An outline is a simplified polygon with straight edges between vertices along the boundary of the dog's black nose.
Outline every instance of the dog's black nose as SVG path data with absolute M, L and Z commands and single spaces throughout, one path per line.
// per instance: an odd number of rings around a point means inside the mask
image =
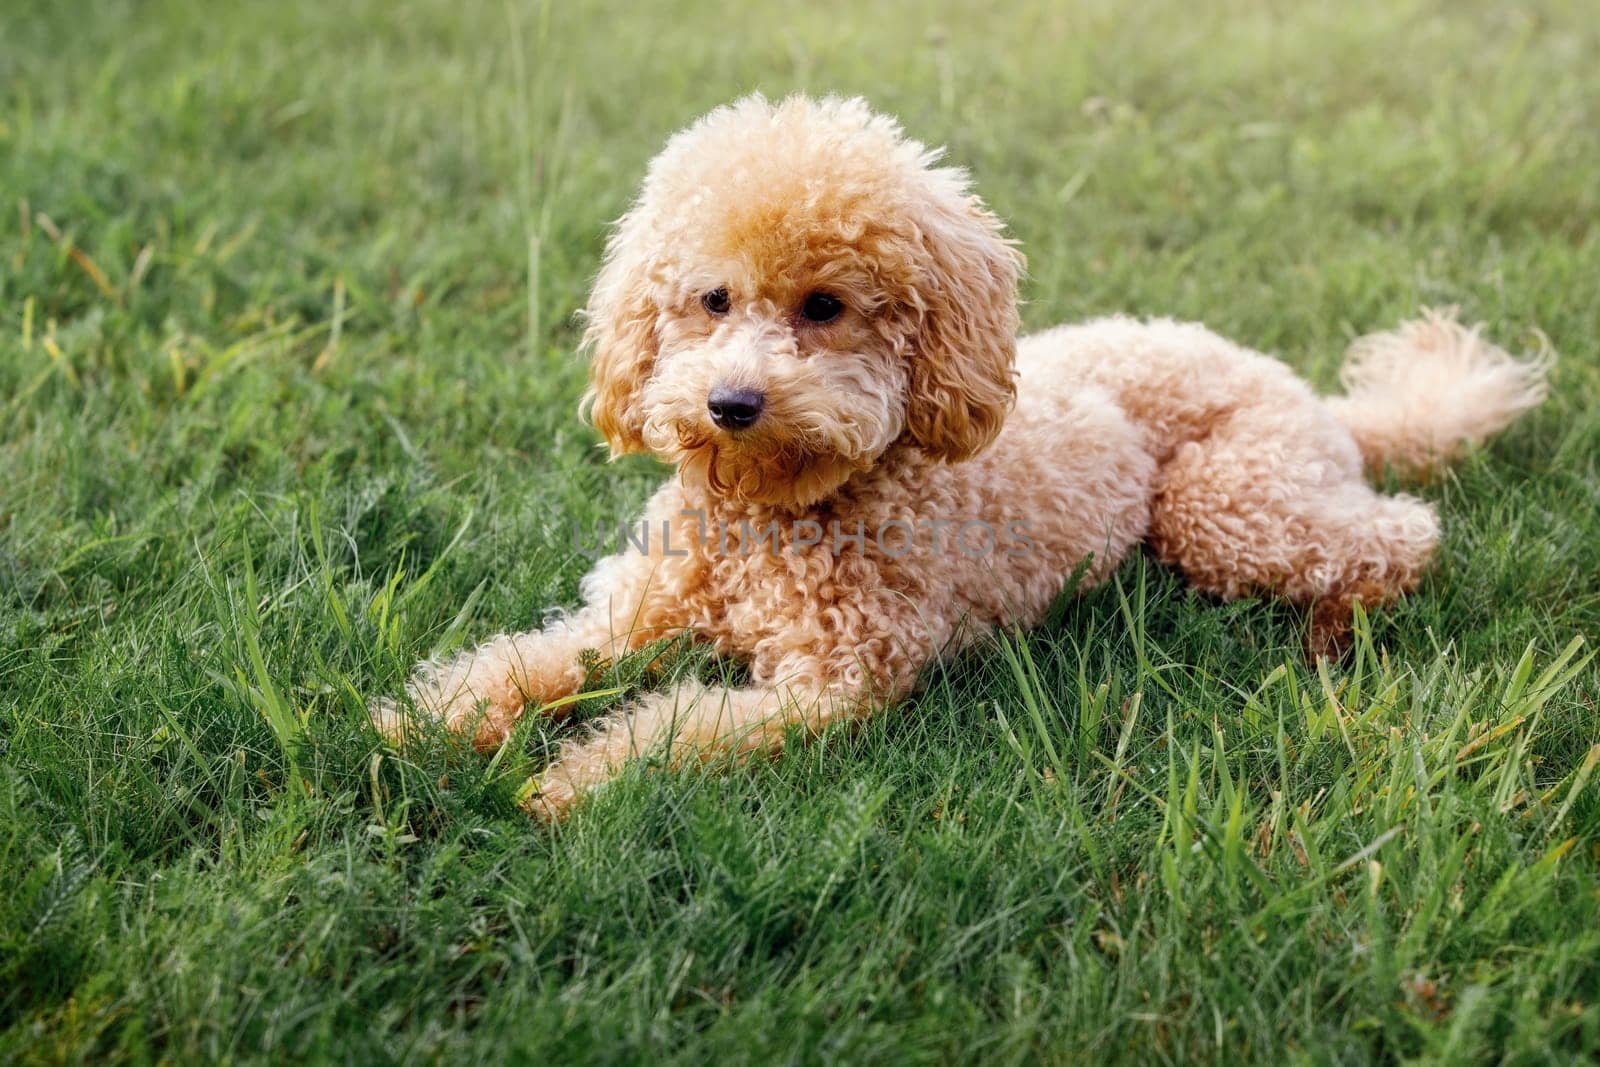
M 719 386 L 711 390 L 708 396 L 707 406 L 713 421 L 718 427 L 729 430 L 748 429 L 758 421 L 764 406 L 764 396 L 759 392 L 748 389 Z

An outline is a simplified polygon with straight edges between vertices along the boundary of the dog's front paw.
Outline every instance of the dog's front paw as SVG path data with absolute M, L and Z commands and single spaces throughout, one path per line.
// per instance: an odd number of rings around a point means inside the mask
M 397 701 L 390 698 L 382 698 L 369 703 L 367 710 L 369 719 L 379 734 L 392 745 L 398 746 L 404 743 L 409 722 L 406 712 Z
M 560 777 L 540 778 L 535 777 L 526 783 L 517 797 L 519 806 L 532 817 L 548 824 L 563 821 L 579 798 L 579 790 L 569 781 Z
M 509 733 L 515 716 L 496 708 L 490 701 L 477 698 L 468 690 L 458 687 L 447 693 L 435 686 L 413 682 L 408 688 L 409 702 L 384 697 L 369 705 L 368 714 L 376 730 L 392 744 L 401 745 L 427 722 L 438 722 L 451 733 L 470 738 L 477 749 L 490 752 L 502 745 Z

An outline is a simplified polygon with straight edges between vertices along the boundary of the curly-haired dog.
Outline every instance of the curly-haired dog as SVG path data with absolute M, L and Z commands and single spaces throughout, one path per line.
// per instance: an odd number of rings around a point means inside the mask
M 1378 494 L 1363 479 L 1363 465 L 1421 472 L 1504 426 L 1543 397 L 1544 363 L 1517 361 L 1442 314 L 1357 342 L 1345 372 L 1346 395 L 1321 399 L 1283 364 L 1188 323 L 1110 318 L 1017 339 L 1020 257 L 965 177 L 858 100 L 750 99 L 716 110 L 669 141 L 610 240 L 587 310 L 592 366 L 586 405 L 614 455 L 647 450 L 678 469 L 648 504 L 639 537 L 599 563 L 583 582 L 584 606 L 535 632 L 497 637 L 455 660 L 422 669 L 409 688 L 413 705 L 488 748 L 500 743 L 524 708 L 560 701 L 584 684 L 586 650 L 610 659 L 682 631 L 749 662 L 749 686 L 712 689 L 693 683 L 646 695 L 560 748 L 529 806 L 554 818 L 636 756 L 676 762 L 777 748 L 794 725 L 813 731 L 907 696 L 930 661 L 1001 626 L 1034 624 L 1076 571 L 1099 582 L 1141 541 L 1205 592 L 1225 598 L 1269 593 L 1309 607 L 1312 653 L 1337 646 L 1357 600 L 1374 607 L 1414 588 L 1440 537 L 1434 508 L 1413 496 Z M 391 734 L 404 727 L 392 703 L 376 713 Z

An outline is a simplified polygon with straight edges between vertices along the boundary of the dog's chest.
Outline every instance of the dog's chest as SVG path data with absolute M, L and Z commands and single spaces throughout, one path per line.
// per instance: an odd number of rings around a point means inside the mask
M 885 598 L 892 595 L 898 568 L 894 560 L 885 558 L 870 538 L 853 537 L 855 526 L 805 518 L 710 514 L 705 520 L 684 523 L 681 540 L 694 546 L 678 594 L 688 611 L 690 628 L 725 652 L 747 657 L 780 658 L 787 651 L 814 650 L 871 627 L 870 620 L 882 611 Z

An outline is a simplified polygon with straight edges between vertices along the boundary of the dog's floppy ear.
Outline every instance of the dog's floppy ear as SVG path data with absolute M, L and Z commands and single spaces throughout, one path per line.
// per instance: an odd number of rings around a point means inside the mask
M 638 206 L 619 221 L 608 242 L 603 264 L 594 284 L 585 313 L 587 324 L 582 344 L 590 351 L 589 384 L 579 408 L 605 438 L 613 457 L 644 450 L 641 392 L 653 369 L 659 345 L 655 333 L 658 309 L 649 289 L 650 264 L 643 212 Z
M 951 461 L 963 460 L 987 446 L 997 436 L 1015 396 L 1014 367 L 1018 323 L 1017 288 L 1024 257 L 1002 236 L 1002 224 L 966 187 L 966 177 L 960 170 L 942 169 L 928 172 L 934 186 L 917 221 L 924 271 L 912 301 L 920 316 L 913 328 L 907 432 L 928 454 Z

